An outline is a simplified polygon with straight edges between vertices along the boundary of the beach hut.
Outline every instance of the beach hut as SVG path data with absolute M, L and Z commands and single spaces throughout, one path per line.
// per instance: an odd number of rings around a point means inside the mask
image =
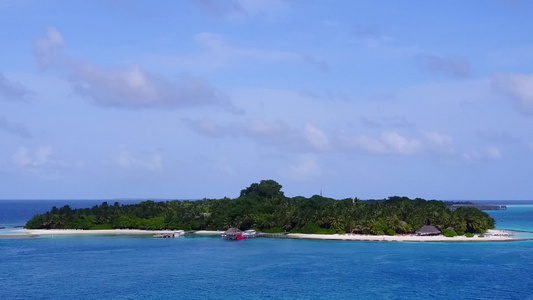
M 363 234 L 363 230 L 361 226 L 360 225 L 356 225 L 355 227 L 351 229 L 351 234 Z
M 243 237 L 243 232 L 239 229 L 235 227 L 231 227 L 233 228 L 230 228 L 222 234 L 222 238 L 227 239 L 235 240 L 240 239 Z
M 441 231 L 434 226 L 430 225 L 424 225 L 424 226 L 417 231 L 416 230 L 416 235 L 423 236 L 427 236 L 440 235 L 441 233 Z

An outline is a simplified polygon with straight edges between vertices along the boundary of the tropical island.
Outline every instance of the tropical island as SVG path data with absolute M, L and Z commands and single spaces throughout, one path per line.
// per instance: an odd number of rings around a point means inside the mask
M 372 236 L 392 236 L 420 234 L 422 230 L 437 230 L 447 237 L 461 236 L 472 237 L 476 235 L 482 237 L 487 230 L 494 228 L 496 222 L 488 214 L 474 207 L 460 207 L 452 211 L 444 201 L 432 200 L 428 201 L 420 198 L 413 199 L 395 196 L 387 199 L 362 201 L 356 198 L 348 198 L 340 200 L 315 195 L 309 198 L 299 196 L 290 198 L 285 196 L 279 183 L 273 180 L 263 180 L 242 190 L 238 198 L 208 199 L 192 201 L 168 201 L 164 202 L 144 201 L 138 204 L 128 205 L 121 205 L 116 201 L 112 206 L 105 202 L 92 208 L 80 209 L 72 209 L 68 206 L 54 207 L 48 212 L 33 216 L 25 225 L 25 229 L 49 229 L 106 230 L 134 229 L 155 231 L 162 230 L 176 230 L 218 232 L 234 227 L 243 230 L 252 229 L 267 233 L 276 233 L 287 232 L 301 238 L 302 234 L 317 235 L 341 235 L 352 234 Z

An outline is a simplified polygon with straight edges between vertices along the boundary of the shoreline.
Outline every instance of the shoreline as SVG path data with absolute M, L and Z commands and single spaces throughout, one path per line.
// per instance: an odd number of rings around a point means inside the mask
M 325 235 L 319 234 L 309 234 L 292 233 L 287 234 L 287 238 L 298 239 L 323 240 L 348 241 L 363 241 L 386 242 L 508 242 L 532 240 L 533 239 L 526 239 L 514 238 L 513 236 L 493 235 L 488 234 L 483 237 L 476 236 L 469 238 L 465 236 L 445 237 L 444 235 L 430 236 L 418 236 L 413 234 L 407 235 L 396 235 L 392 236 L 384 235 L 369 235 L 347 234 L 340 235 L 340 234 Z M 496 230 L 499 234 L 511 232 L 509 231 Z
M 291 233 L 279 238 L 316 240 L 351 241 L 397 242 L 507 242 L 533 240 L 529 239 L 516 238 L 511 234 L 512 230 L 488 230 L 484 237 L 475 236 L 470 238 L 465 236 L 447 237 L 442 235 L 434 236 L 400 235 L 389 236 L 387 235 L 369 235 L 347 234 L 313 234 Z M 0 238 L 6 239 L 13 238 L 33 238 L 41 236 L 65 235 L 144 235 L 165 234 L 174 233 L 174 230 L 151 230 L 129 229 L 91 230 L 63 229 L 17 229 L 12 231 L 13 235 L 2 235 Z M 220 235 L 225 231 L 212 231 L 202 230 L 193 232 L 191 235 Z
M 12 236 L 22 236 L 26 235 L 30 236 L 51 235 L 143 235 L 166 234 L 170 234 L 176 232 L 176 230 L 153 230 L 131 229 L 110 229 L 94 230 L 72 229 L 17 229 L 10 232 L 16 233 Z M 225 231 L 209 231 L 204 230 L 200 231 L 195 231 L 194 234 L 197 235 L 218 235 L 223 233 Z M 3 237 L 8 237 L 12 235 L 3 235 Z

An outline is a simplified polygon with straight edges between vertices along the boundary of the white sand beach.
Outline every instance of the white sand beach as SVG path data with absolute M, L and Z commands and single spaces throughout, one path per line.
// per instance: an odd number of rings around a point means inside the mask
M 151 230 L 129 229 L 120 229 L 98 230 L 65 229 L 16 229 L 11 232 L 21 235 L 27 234 L 28 235 L 140 235 L 163 234 L 168 234 L 176 232 L 175 230 Z M 194 234 L 201 235 L 220 235 L 225 231 L 213 231 L 201 230 L 199 231 L 195 231 Z
M 171 230 L 151 230 L 129 229 L 120 229 L 98 230 L 57 229 L 18 229 L 12 231 L 17 234 L 40 235 L 146 235 L 166 233 L 172 233 L 176 231 Z
M 486 234 L 482 237 L 476 236 L 469 238 L 465 236 L 447 237 L 442 235 L 432 236 L 402 235 L 396 235 L 392 236 L 384 235 L 370 235 L 348 234 L 335 234 L 331 235 L 317 234 L 289 234 L 286 236 L 290 238 L 301 239 L 332 240 L 361 241 L 377 241 L 400 242 L 483 242 L 506 241 L 516 241 L 512 234 L 506 231 L 500 230 L 488 230 Z
M 501 230 L 488 230 L 484 237 L 475 236 L 470 238 L 464 236 L 446 237 L 442 235 L 434 236 L 400 235 L 391 236 L 385 235 L 369 235 L 347 234 L 307 234 L 293 233 L 283 236 L 284 238 L 303 239 L 326 240 L 364 241 L 412 242 L 484 242 L 507 241 L 517 241 L 510 232 Z M 13 232 L 19 235 L 37 236 L 42 235 L 135 235 L 147 235 L 171 233 L 176 232 L 172 230 L 163 230 L 159 231 L 155 230 L 123 229 L 99 230 L 54 229 L 52 230 L 42 229 L 18 229 Z M 201 231 L 195 231 L 194 234 L 199 235 L 220 235 L 224 231 L 211 231 L 203 230 Z

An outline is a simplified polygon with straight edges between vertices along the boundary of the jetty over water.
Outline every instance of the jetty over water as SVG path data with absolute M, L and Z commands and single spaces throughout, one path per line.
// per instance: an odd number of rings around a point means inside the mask
M 169 238 L 180 237 L 188 234 L 192 234 L 193 232 L 191 231 L 187 232 L 183 230 L 176 230 L 178 231 L 165 232 L 157 233 L 152 236 L 155 238 Z
M 225 232 L 221 234 L 221 238 L 228 240 L 238 240 L 248 238 L 277 238 L 286 237 L 288 233 L 287 232 L 279 233 L 268 233 L 258 232 L 254 230 L 247 230 L 243 232 L 237 228 L 230 228 Z

